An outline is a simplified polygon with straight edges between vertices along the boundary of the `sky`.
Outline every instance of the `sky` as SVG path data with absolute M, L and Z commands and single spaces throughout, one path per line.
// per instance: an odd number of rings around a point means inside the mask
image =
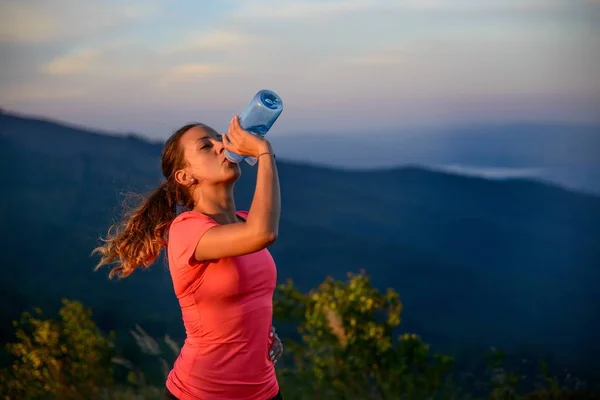
M 232 115 L 241 112 L 257 89 L 272 89 L 282 96 L 285 110 L 273 129 L 281 135 L 306 132 L 367 132 L 400 129 L 404 127 L 523 121 L 582 123 L 600 121 L 600 0 L 431 0 L 259 1 L 57 0 L 0 0 L 0 107 L 7 110 L 50 117 L 103 130 L 138 133 L 153 138 L 166 138 L 173 130 L 190 121 L 201 121 L 223 131 Z

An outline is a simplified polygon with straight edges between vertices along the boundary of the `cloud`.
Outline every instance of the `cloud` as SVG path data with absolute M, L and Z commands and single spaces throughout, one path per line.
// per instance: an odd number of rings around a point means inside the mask
M 73 87 L 73 88 L 48 84 L 43 85 L 23 84 L 14 85 L 14 84 L 3 89 L 3 97 L 10 98 L 11 102 L 17 103 L 24 101 L 57 101 L 78 99 L 84 97 L 86 93 L 85 89 Z
M 323 18 L 335 14 L 364 10 L 377 5 L 378 1 L 368 0 L 321 1 L 304 1 L 280 0 L 276 2 L 259 0 L 251 2 L 242 2 L 239 7 L 232 14 L 232 18 L 253 19 L 264 19 L 291 20 L 311 18 Z
M 241 47 L 264 42 L 269 39 L 253 33 L 243 33 L 230 30 L 217 29 L 213 31 L 201 33 L 194 32 L 186 34 L 183 40 L 169 45 L 164 48 L 165 53 L 172 53 L 204 50 L 231 51 Z
M 502 1 L 496 0 L 481 0 L 477 1 L 463 0 L 455 0 L 451 1 L 443 0 L 402 0 L 404 1 L 386 2 L 391 8 L 420 10 L 431 11 L 453 11 L 468 12 L 487 11 L 491 12 L 510 11 L 537 11 L 551 9 L 561 8 L 569 5 L 568 0 L 506 0 Z
M 540 177 L 544 171 L 540 168 L 519 168 L 497 167 L 462 166 L 462 165 L 450 164 L 452 165 L 443 165 L 430 167 L 430 168 L 465 175 L 483 177 L 491 179 L 529 178 Z
M 282 0 L 276 2 L 263 0 L 241 2 L 239 7 L 231 15 L 232 19 L 245 20 L 272 20 L 283 21 L 306 20 L 321 20 L 334 17 L 342 17 L 350 13 L 393 11 L 436 13 L 440 12 L 451 13 L 494 13 L 511 12 L 515 13 L 530 12 L 537 12 L 547 10 L 554 10 L 559 11 L 573 4 L 571 0 L 480 0 L 476 1 L 468 0 L 343 0 L 332 1 Z M 600 0 L 577 0 L 581 2 L 596 2 Z
M 42 72 L 52 75 L 59 76 L 71 75 L 85 73 L 89 73 L 94 64 L 98 62 L 101 52 L 97 50 L 88 49 L 56 58 L 42 67 Z
M 101 45 L 76 48 L 55 57 L 41 66 L 40 70 L 43 74 L 56 77 L 67 76 L 93 74 L 101 74 L 122 75 L 124 71 L 129 70 L 128 65 L 133 66 L 138 65 L 149 57 L 152 52 L 145 52 L 142 43 L 135 40 L 124 38 L 108 41 Z
M 183 64 L 174 66 L 168 69 L 166 72 L 158 82 L 158 86 L 162 88 L 166 88 L 172 85 L 177 84 L 197 82 L 198 81 L 215 74 L 225 72 L 226 68 L 211 64 L 195 63 L 188 64 Z
M 67 83 L 77 79 L 84 87 L 97 87 L 99 83 L 109 86 L 120 86 L 125 80 L 130 85 L 136 82 L 147 87 L 158 87 L 164 89 L 173 85 L 193 82 L 197 82 L 205 77 L 233 70 L 216 63 L 195 61 L 181 62 L 180 58 L 166 57 L 164 51 L 147 49 L 143 44 L 132 41 L 119 41 L 107 43 L 101 46 L 80 49 L 58 56 L 42 66 L 40 72 L 56 80 L 62 80 Z
M 19 0 L 4 0 L 0 6 L 0 43 L 37 44 L 76 39 L 80 39 L 84 36 L 110 29 L 116 28 L 148 16 L 157 11 L 155 5 L 140 1 L 129 5 L 124 5 L 117 1 L 94 2 L 73 0 L 56 0 L 52 1 L 38 0 L 23 1 Z
M 408 62 L 409 54 L 404 54 L 398 51 L 382 51 L 378 52 L 374 52 L 366 53 L 348 60 L 348 65 L 368 68 L 385 67 L 397 67 Z

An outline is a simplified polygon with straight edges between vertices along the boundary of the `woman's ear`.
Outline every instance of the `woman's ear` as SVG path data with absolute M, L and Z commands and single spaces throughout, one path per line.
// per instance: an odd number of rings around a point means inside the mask
M 179 169 L 181 170 L 176 171 L 174 175 L 175 180 L 178 184 L 186 186 L 190 185 L 191 176 L 183 169 Z
M 198 179 L 197 179 L 184 169 L 182 169 L 175 172 L 174 177 L 176 182 L 184 186 L 190 186 L 198 183 Z

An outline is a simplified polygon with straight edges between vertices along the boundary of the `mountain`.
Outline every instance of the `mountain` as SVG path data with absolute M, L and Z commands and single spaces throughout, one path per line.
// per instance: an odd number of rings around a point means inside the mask
M 509 124 L 481 124 L 440 128 L 407 128 L 390 131 L 377 132 L 366 130 L 362 132 L 348 132 L 343 135 L 325 132 L 278 135 L 273 135 L 271 141 L 277 148 L 280 155 L 296 160 L 305 160 L 317 165 L 348 169 L 363 169 L 388 168 L 399 165 L 413 164 L 444 169 L 459 170 L 479 175 L 488 175 L 492 172 L 501 175 L 517 174 L 550 182 L 581 191 L 600 194 L 600 154 L 596 149 L 600 148 L 600 124 L 513 123 Z
M 497 181 L 458 175 L 413 166 L 365 171 L 347 171 L 278 160 L 282 194 L 281 236 L 271 249 L 278 266 L 280 283 L 291 277 L 303 291 L 315 286 L 327 275 L 344 279 L 346 272 L 365 269 L 379 288 L 394 287 L 400 294 L 405 307 L 401 329 L 419 333 L 440 351 L 450 351 L 465 358 L 482 356 L 477 351 L 495 346 L 531 357 L 542 357 L 582 374 L 600 370 L 600 347 L 596 341 L 600 295 L 596 284 L 600 278 L 600 197 L 568 190 L 545 183 L 522 179 Z M 107 135 L 45 120 L 4 113 L 0 114 L 0 183 L 4 191 L 0 199 L 2 275 L 0 298 L 5 306 L 0 314 L 3 340 L 11 335 L 10 319 L 29 306 L 55 307 L 61 297 L 76 298 L 93 307 L 95 317 L 103 328 L 129 329 L 136 321 L 155 334 L 169 333 L 180 338 L 184 331 L 164 259 L 122 281 L 107 281 L 107 271 L 92 272 L 97 259 L 89 255 L 112 222 L 120 215 L 124 192 L 146 192 L 160 182 L 159 157 L 163 145 L 132 136 Z M 254 168 L 243 165 L 243 176 L 235 186 L 238 209 L 249 208 L 255 180 Z

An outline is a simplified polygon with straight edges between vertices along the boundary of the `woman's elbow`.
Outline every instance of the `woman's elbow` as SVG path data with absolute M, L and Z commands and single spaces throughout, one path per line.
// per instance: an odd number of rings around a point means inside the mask
M 264 236 L 263 240 L 264 240 L 265 247 L 270 245 L 274 243 L 277 240 L 278 234 L 277 232 L 267 232 Z

